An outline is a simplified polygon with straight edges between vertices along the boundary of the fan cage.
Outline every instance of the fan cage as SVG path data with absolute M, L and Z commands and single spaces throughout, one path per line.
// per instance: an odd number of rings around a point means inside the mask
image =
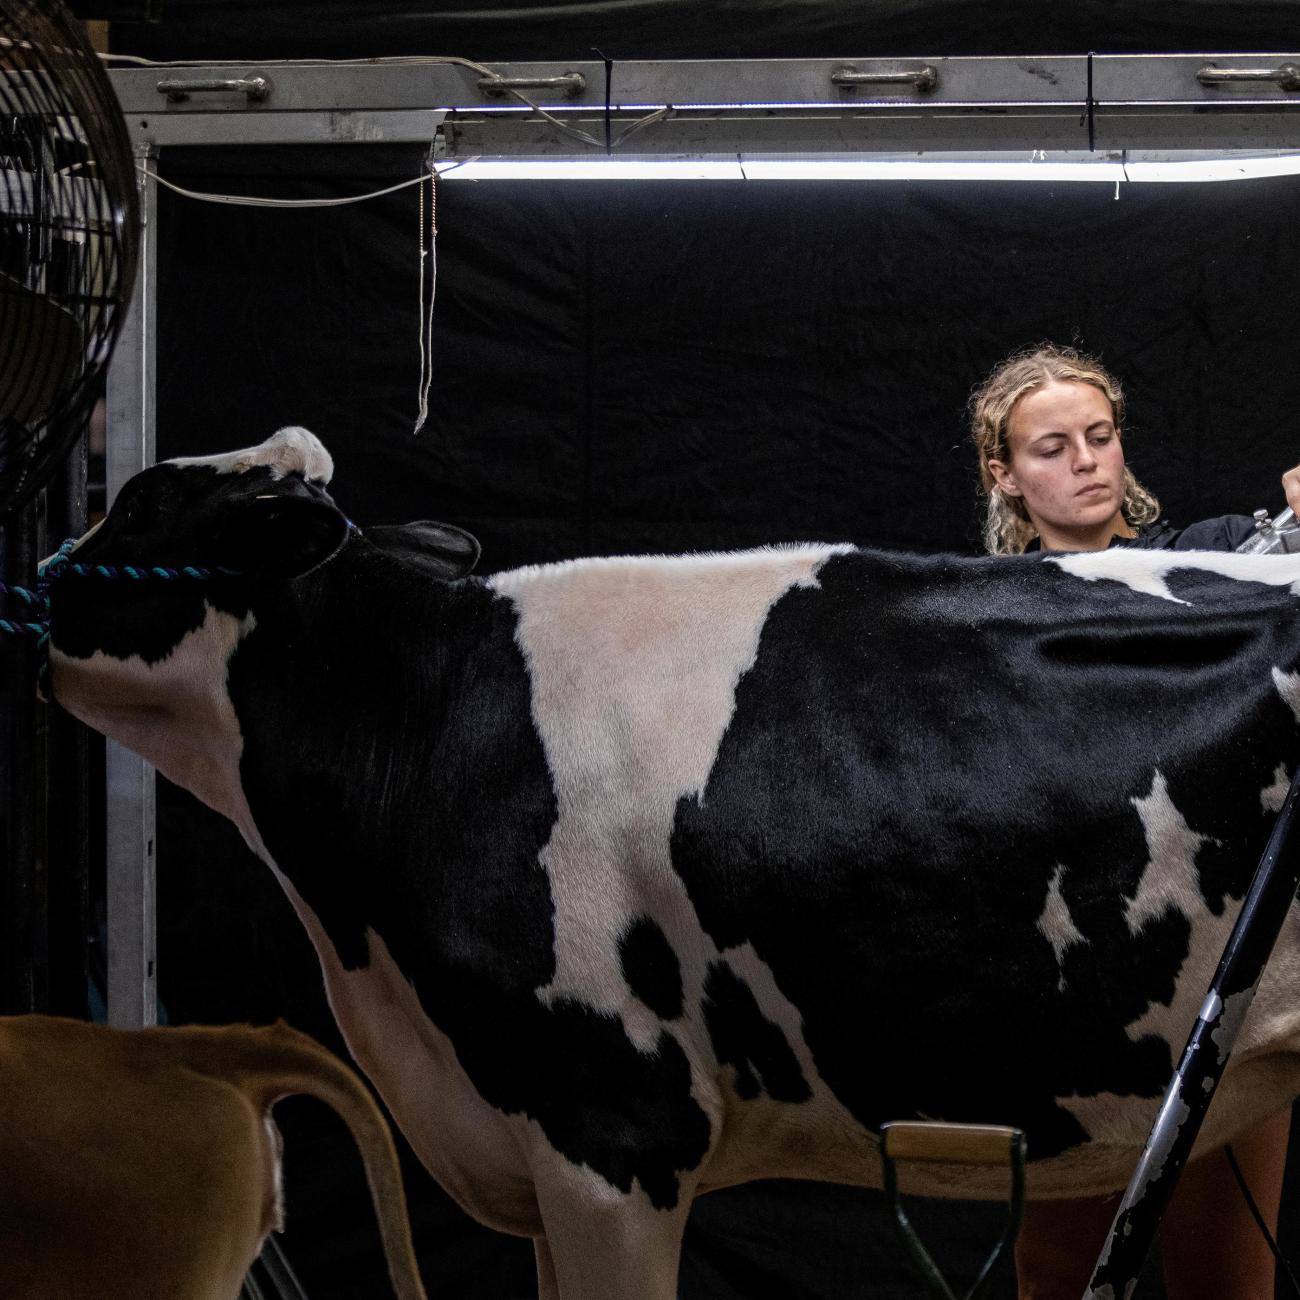
M 0 518 L 30 502 L 83 431 L 91 407 L 103 391 L 103 375 L 131 295 L 139 230 L 137 189 L 126 126 L 107 77 L 80 24 L 57 0 L 0 0 Z

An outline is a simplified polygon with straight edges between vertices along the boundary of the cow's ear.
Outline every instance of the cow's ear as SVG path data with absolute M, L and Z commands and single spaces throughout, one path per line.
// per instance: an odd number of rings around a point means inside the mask
M 481 554 L 480 544 L 473 535 L 455 526 L 431 521 L 418 521 L 407 524 L 388 526 L 367 526 L 365 536 L 390 554 L 405 554 L 440 579 L 455 580 L 465 576 L 473 569 Z
M 218 536 L 216 550 L 222 564 L 244 573 L 293 578 L 311 571 L 335 555 L 347 539 L 350 525 L 341 511 L 327 497 L 308 497 L 275 493 L 242 501 Z

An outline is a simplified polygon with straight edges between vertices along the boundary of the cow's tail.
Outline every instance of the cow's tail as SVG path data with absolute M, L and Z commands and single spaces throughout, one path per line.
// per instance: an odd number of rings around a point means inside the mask
M 248 1029 L 237 1048 L 214 1037 L 214 1050 L 205 1071 L 238 1085 L 261 1111 L 288 1095 L 305 1094 L 318 1098 L 335 1110 L 348 1126 L 359 1149 L 371 1191 L 391 1279 L 399 1300 L 427 1300 L 415 1257 L 401 1173 L 388 1124 L 367 1087 L 350 1067 L 313 1039 L 280 1021 L 273 1025 Z M 200 1037 L 205 1031 L 193 1026 L 185 1032 Z M 201 1036 L 194 1045 L 202 1050 Z M 228 1034 L 219 1028 L 214 1035 Z

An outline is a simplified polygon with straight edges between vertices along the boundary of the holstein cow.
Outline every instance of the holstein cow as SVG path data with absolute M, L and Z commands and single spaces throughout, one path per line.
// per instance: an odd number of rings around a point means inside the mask
M 1300 558 L 1129 551 L 980 560 L 802 545 L 734 554 L 581 560 L 469 579 L 476 544 L 448 527 L 352 529 L 325 492 L 332 462 L 310 433 L 290 428 L 247 452 L 159 464 L 127 483 L 107 520 L 73 555 L 84 563 L 223 566 L 239 572 L 204 583 L 64 580 L 53 589 L 52 683 L 60 702 L 232 819 L 279 880 L 312 936 L 342 1031 L 427 1167 L 470 1213 L 498 1229 L 534 1237 L 543 1297 L 663 1300 L 674 1295 L 680 1237 L 694 1195 L 773 1175 L 879 1185 L 878 1125 L 915 1116 L 1012 1124 L 1028 1131 L 1031 1197 L 1107 1193 L 1126 1182 L 1300 751 Z M 1300 1088 L 1300 928 L 1292 918 L 1247 1023 L 1201 1141 L 1206 1150 L 1281 1108 Z M 928 1193 L 1002 1197 L 1004 1171 L 934 1167 L 903 1186 Z
M 372 1189 L 394 1286 L 400 1300 L 424 1300 L 411 1242 L 401 1176 L 388 1127 L 367 1089 L 349 1068 L 313 1040 L 285 1025 L 160 1028 L 129 1031 L 35 1015 L 0 1019 L 0 1295 L 28 1300 L 233 1300 L 268 1231 L 281 1226 L 280 1146 L 269 1108 L 281 1097 L 305 1092 L 326 1102 L 343 1117 L 358 1144 Z

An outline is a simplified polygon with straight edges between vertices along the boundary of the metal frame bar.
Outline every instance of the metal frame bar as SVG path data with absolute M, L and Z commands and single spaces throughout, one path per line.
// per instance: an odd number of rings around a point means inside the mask
M 152 765 L 115 742 L 106 741 L 106 802 L 107 1003 L 109 1023 L 121 1027 L 138 1027 L 156 1024 L 155 825 L 155 777 Z M 109 505 L 126 481 L 155 460 L 157 213 L 157 148 L 147 142 L 134 148 L 139 172 L 141 242 L 133 295 L 106 377 L 106 494 Z
M 609 64 L 590 62 L 477 65 L 433 60 L 300 65 L 274 63 L 117 70 L 110 74 L 135 140 L 172 144 L 438 140 L 441 157 L 601 154 L 608 124 L 612 140 L 650 114 L 672 109 L 634 134 L 637 155 L 709 155 L 958 150 L 968 154 L 1067 149 L 1112 150 L 1193 149 L 1212 152 L 1300 146 L 1300 53 L 956 58 L 631 61 Z M 580 141 L 555 122 L 584 130 L 597 144 Z

